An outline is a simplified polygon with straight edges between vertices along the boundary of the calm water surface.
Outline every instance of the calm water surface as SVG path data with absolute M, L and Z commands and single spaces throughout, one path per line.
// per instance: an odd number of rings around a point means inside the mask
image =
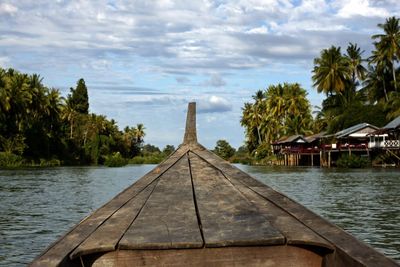
M 139 165 L 120 168 L 88 167 L 69 167 L 42 169 L 12 170 L 0 170 L 0 266 L 18 266 L 25 265 L 70 228 L 136 180 L 152 169 L 155 165 Z M 392 169 L 350 170 L 343 171 L 332 169 L 304 168 L 260 167 L 237 165 L 242 169 L 279 191 L 294 199 L 378 249 L 387 255 L 400 261 L 400 171 Z

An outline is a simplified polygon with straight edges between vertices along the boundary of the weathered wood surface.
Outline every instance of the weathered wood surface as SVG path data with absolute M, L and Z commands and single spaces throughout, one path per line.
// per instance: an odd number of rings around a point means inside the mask
M 102 252 L 113 251 L 125 232 L 137 216 L 153 191 L 157 181 L 153 181 L 152 183 L 118 210 L 106 221 L 99 227 L 83 242 L 73 251 L 70 257 L 75 258 L 87 254 Z
M 169 170 L 160 177 L 154 191 L 145 205 L 141 213 L 124 235 L 119 244 L 119 249 L 158 249 L 181 248 L 198 248 L 203 246 L 203 242 L 200 231 L 197 219 L 193 196 L 192 185 L 189 168 L 188 159 L 185 155 Z
M 285 237 L 269 223 L 267 219 L 224 177 L 222 173 L 193 153 L 189 153 L 196 198 L 206 247 L 234 246 L 284 244 L 285 242 Z
M 101 225 L 119 209 L 143 190 L 163 173 L 167 170 L 181 157 L 186 154 L 188 150 L 186 146 L 182 146 L 170 157 L 136 182 L 100 208 L 73 228 L 65 235 L 59 239 L 33 261 L 29 266 L 57 266 L 66 262 L 68 262 L 68 258 L 72 251 L 86 239 Z
M 186 125 L 184 137 L 183 144 L 196 144 L 197 142 L 196 120 L 196 104 L 194 103 L 189 103 L 188 108 L 186 123 Z
M 80 265 L 81 261 L 87 266 L 118 266 L 161 265 L 184 266 L 190 265 L 201 266 L 323 266 L 329 267 L 350 266 L 399 266 L 396 262 L 386 257 L 284 195 L 274 190 L 218 157 L 197 143 L 195 105 L 190 103 L 183 144 L 166 160 L 80 223 L 51 246 L 30 265 L 33 266 L 63 266 Z
M 240 267 L 244 266 L 283 267 L 317 267 L 322 266 L 323 257 L 314 252 L 300 247 L 288 246 L 264 246 L 262 247 L 235 247 L 213 248 L 178 250 L 121 250 L 105 254 L 94 261 L 93 267 L 122 267 L 145 266 L 178 266 L 215 267 L 228 267 L 235 266 Z

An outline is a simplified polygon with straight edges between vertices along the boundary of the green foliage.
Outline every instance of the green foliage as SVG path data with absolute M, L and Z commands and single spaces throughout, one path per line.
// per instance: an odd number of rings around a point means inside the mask
M 311 134 L 312 122 L 311 109 L 310 104 L 307 98 L 307 92 L 296 83 L 293 84 L 287 83 L 269 86 L 265 91 L 259 90 L 253 97 L 254 103 L 245 103 L 241 121 L 241 125 L 245 127 L 246 131 L 246 144 L 250 152 L 254 154 L 257 149 L 260 149 L 256 154 L 265 156 L 269 155 L 272 151 L 271 143 L 279 139 L 284 136 L 288 136 L 296 134 Z
M 229 159 L 232 163 L 251 164 L 253 160 L 253 159 L 250 155 L 247 146 L 243 146 L 239 147 L 234 155 Z
M 218 140 L 214 149 L 213 152 L 222 158 L 226 160 L 227 160 L 232 157 L 235 153 L 235 149 L 225 140 Z
M 128 164 L 128 160 L 122 157 L 122 155 L 118 152 L 117 152 L 107 156 L 106 157 L 104 164 L 105 166 L 112 167 L 120 167 L 124 166 Z
M 171 154 L 175 151 L 175 147 L 172 145 L 166 145 L 162 152 L 165 156 L 169 156 Z
M 130 160 L 129 161 L 130 164 L 157 164 L 161 162 L 167 157 L 174 151 L 175 151 L 175 147 L 172 145 L 168 145 L 164 148 L 162 152 L 161 151 L 158 147 L 150 144 L 145 144 L 147 145 L 144 145 L 139 155 L 138 155 L 134 157 Z
M 38 74 L 29 75 L 21 73 L 13 69 L 0 69 L 0 152 L 4 152 L 3 161 L 7 165 L 19 164 L 19 158 L 15 158 L 13 155 L 21 156 L 27 162 L 32 162 L 31 166 L 54 166 L 62 164 L 103 164 L 107 156 L 119 151 L 123 157 L 130 158 L 139 154 L 142 146 L 145 133 L 143 124 L 138 124 L 134 127 L 126 127 L 124 132 L 120 131 L 114 120 L 108 120 L 104 115 L 88 114 L 89 104 L 87 88 L 83 79 L 79 80 L 75 89 L 71 87 L 71 93 L 64 99 L 58 90 L 45 87 L 42 83 L 42 79 Z
M 314 130 L 333 133 L 362 122 L 366 122 L 380 127 L 400 115 L 400 96 L 397 85 L 398 71 L 395 63 L 399 63 L 400 55 L 400 27 L 398 18 L 391 17 L 383 24 L 378 25 L 384 32 L 372 36 L 374 48 L 371 56 L 366 60 L 361 57 L 364 52 L 355 44 L 350 43 L 345 54 L 341 54 L 340 47 L 333 47 L 322 50 L 320 56 L 314 60 L 313 80 L 316 91 L 326 93 L 327 97 L 322 104 L 322 108 L 318 111 L 314 125 Z M 363 65 L 364 61 L 368 61 L 368 70 Z
M 156 154 L 160 154 L 161 152 L 159 148 L 155 146 L 150 144 L 147 144 L 143 146 L 142 153 L 143 155 Z
M 337 167 L 344 168 L 361 168 L 366 167 L 371 165 L 371 164 L 368 158 L 360 157 L 361 156 L 350 154 L 352 155 L 344 154 L 340 156 L 336 163 Z
M 40 167 L 54 167 L 61 166 L 61 161 L 57 159 L 45 160 L 47 159 L 40 159 Z
M 137 156 L 133 158 L 130 160 L 129 161 L 130 164 L 158 164 L 163 161 L 165 157 L 161 154 L 155 154 L 155 155 Z
M 70 88 L 71 94 L 69 94 L 67 100 L 70 104 L 72 109 L 79 113 L 86 114 L 88 114 L 89 106 L 89 101 L 87 87 L 86 87 L 84 79 L 81 78 L 77 83 L 77 85 L 75 89 L 74 88 Z
M 0 147 L 4 152 L 9 153 L 13 153 L 18 155 L 22 155 L 25 148 L 26 148 L 25 139 L 21 134 L 17 134 L 16 136 L 11 136 L 13 137 L 6 138 L 0 135 Z
M 22 157 L 19 155 L 14 154 L 9 152 L 0 152 L 0 168 L 14 168 L 23 166 L 24 162 Z
M 323 49 L 321 52 L 320 57 L 314 59 L 314 65 L 313 74 L 312 78 L 314 82 L 314 86 L 317 88 L 318 92 L 323 92 L 327 94 L 338 93 L 343 92 L 346 88 L 346 81 L 351 78 L 351 73 L 348 62 L 347 58 L 341 55 L 340 47 L 331 46 L 329 49 Z

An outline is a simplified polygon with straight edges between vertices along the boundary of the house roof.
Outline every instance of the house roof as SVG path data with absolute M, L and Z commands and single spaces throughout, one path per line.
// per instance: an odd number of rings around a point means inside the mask
M 321 137 L 325 136 L 326 132 L 321 132 L 313 135 L 307 136 L 305 138 L 309 144 L 310 143 L 311 143 L 317 140 L 323 138 Z
M 336 133 L 335 136 L 338 138 L 342 138 L 352 135 L 350 134 L 354 134 L 368 127 L 373 129 L 374 130 L 378 130 L 379 128 L 373 125 L 366 123 L 361 123 L 345 129 L 344 129 Z M 369 133 L 363 133 L 363 137 L 364 136 Z
M 400 126 L 400 116 L 398 116 L 398 117 L 391 121 L 386 125 L 382 128 L 386 129 L 390 129 L 399 128 Z
M 274 144 L 278 144 L 293 143 L 307 143 L 308 141 L 301 135 L 294 135 L 287 137 L 287 138 L 276 141 Z

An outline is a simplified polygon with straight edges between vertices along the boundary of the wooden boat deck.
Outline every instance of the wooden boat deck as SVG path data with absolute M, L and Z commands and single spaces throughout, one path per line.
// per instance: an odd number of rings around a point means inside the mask
M 188 265 L 205 266 L 239 266 L 243 265 L 264 266 L 399 266 L 396 262 L 386 257 L 292 200 L 258 181 L 215 155 L 197 143 L 195 104 L 191 103 L 189 107 L 184 142 L 169 158 L 85 219 L 57 241 L 33 262 L 30 266 L 118 266 L 163 265 L 184 266 Z

